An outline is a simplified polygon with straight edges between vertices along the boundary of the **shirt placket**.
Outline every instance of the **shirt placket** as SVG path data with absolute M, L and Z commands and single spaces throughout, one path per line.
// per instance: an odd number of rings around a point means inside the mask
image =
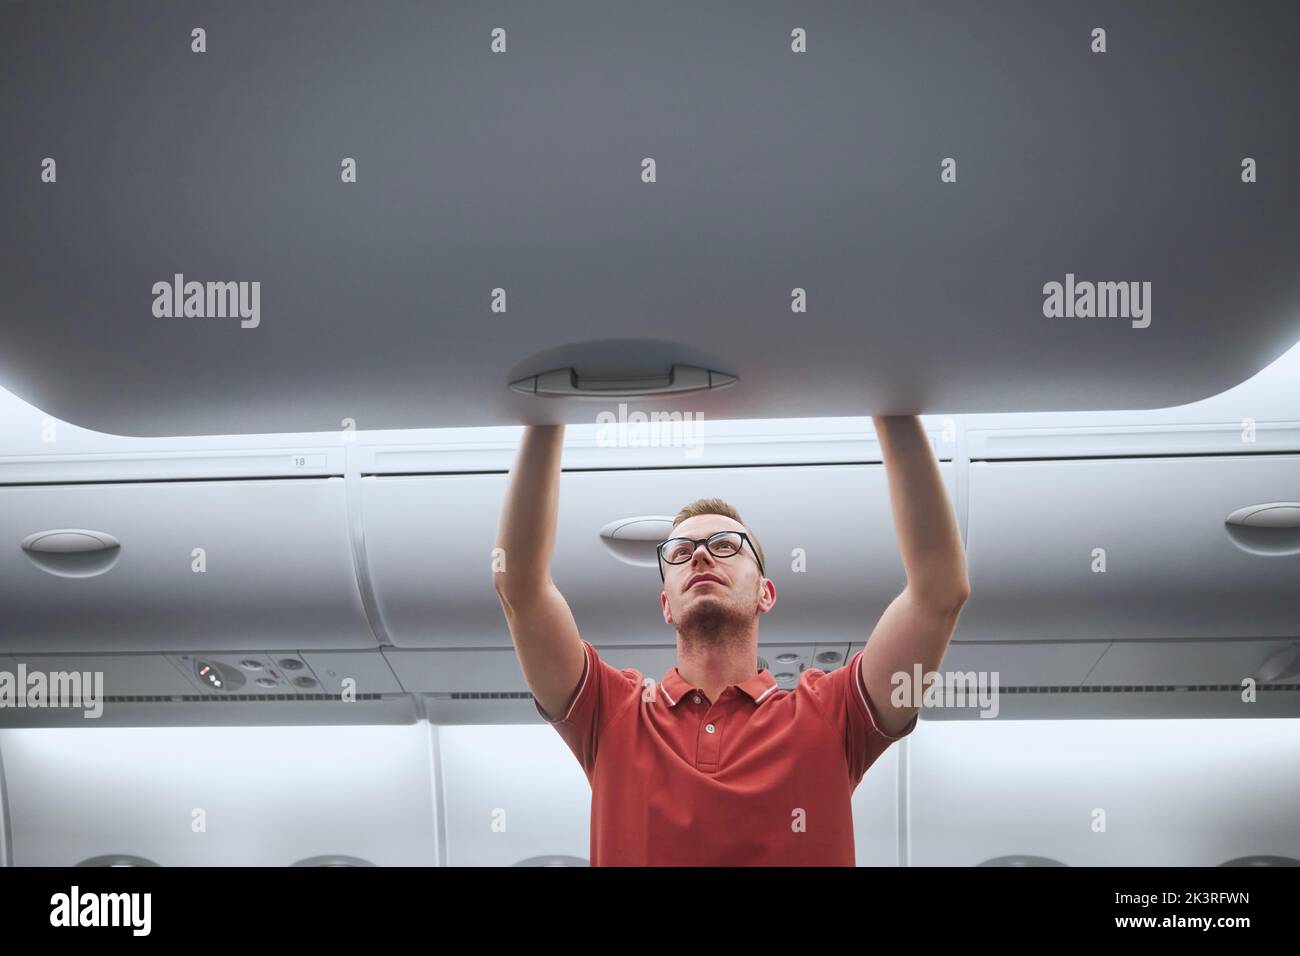
M 704 772 L 714 772 L 720 767 L 720 759 L 722 735 L 728 719 L 725 705 L 728 700 L 728 692 L 724 691 L 717 701 L 707 706 L 700 723 L 697 738 L 697 749 L 696 768 Z M 706 699 L 696 691 L 695 696 L 703 703 Z

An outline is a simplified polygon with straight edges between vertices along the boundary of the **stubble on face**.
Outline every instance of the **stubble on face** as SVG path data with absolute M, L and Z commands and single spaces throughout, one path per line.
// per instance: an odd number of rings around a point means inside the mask
M 721 595 L 704 599 L 697 599 L 683 614 L 677 626 L 684 645 L 692 650 L 715 649 L 733 646 L 747 646 L 750 625 L 757 612 L 757 602 L 748 611 L 737 605 L 734 596 L 729 595 L 725 598 Z

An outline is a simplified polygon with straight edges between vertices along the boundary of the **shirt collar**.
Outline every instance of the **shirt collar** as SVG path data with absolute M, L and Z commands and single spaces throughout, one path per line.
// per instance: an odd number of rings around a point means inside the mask
M 778 685 L 774 677 L 768 669 L 764 668 L 756 674 L 735 686 L 757 704 L 771 697 Z M 660 685 L 671 708 L 675 705 L 696 689 L 681 676 L 676 666 L 667 671 Z

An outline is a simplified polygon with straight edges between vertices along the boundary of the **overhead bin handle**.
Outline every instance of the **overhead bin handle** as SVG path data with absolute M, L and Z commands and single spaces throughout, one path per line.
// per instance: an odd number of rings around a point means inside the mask
M 120 547 L 120 542 L 113 536 L 104 532 L 81 529 L 52 529 L 28 535 L 20 545 L 24 551 L 50 554 L 93 553 Z
M 116 563 L 121 547 L 119 540 L 109 533 L 94 530 L 65 528 L 37 532 L 26 537 L 19 545 L 36 566 L 49 573 L 61 577 L 91 577 L 104 573 Z
M 1272 502 L 1244 507 L 1233 512 L 1225 519 L 1226 523 L 1242 527 L 1284 529 L 1300 529 L 1300 502 Z
M 510 388 L 519 393 L 549 397 L 588 398 L 623 398 L 652 397 L 715 390 L 737 383 L 737 376 L 695 366 L 674 364 L 664 376 L 604 379 L 580 376 L 573 367 L 560 368 L 512 382 Z
M 1237 509 L 1225 518 L 1225 531 L 1233 544 L 1247 553 L 1267 557 L 1288 557 L 1300 554 L 1300 502 L 1270 502 Z
M 601 537 L 610 540 L 631 541 L 657 544 L 664 539 L 673 526 L 673 517 L 665 515 L 645 515 L 620 519 L 606 524 L 600 531 Z
M 675 519 L 668 515 L 643 515 L 624 518 L 606 524 L 599 532 L 602 543 L 612 556 L 626 564 L 652 568 L 658 566 L 657 545 L 669 535 Z

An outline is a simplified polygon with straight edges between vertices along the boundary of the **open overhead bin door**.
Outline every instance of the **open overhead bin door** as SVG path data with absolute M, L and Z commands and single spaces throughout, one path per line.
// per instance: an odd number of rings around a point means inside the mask
M 1299 125 L 1293 122 L 1300 7 L 1267 3 L 1114 6 L 1083 16 L 1075 6 L 1028 2 L 823 5 L 812 9 L 667 1 L 654 9 L 568 2 L 477 5 L 295 1 L 205 8 L 200 52 L 190 9 L 154 3 L 105 13 L 96 2 L 4 5 L 0 12 L 1 179 L 9 185 L 0 225 L 0 384 L 55 417 L 93 429 L 125 435 L 222 434 L 537 422 L 583 422 L 625 400 L 634 410 L 687 409 L 715 418 L 1151 408 L 1196 401 L 1243 381 L 1300 339 Z M 573 393 L 539 397 L 539 384 Z

